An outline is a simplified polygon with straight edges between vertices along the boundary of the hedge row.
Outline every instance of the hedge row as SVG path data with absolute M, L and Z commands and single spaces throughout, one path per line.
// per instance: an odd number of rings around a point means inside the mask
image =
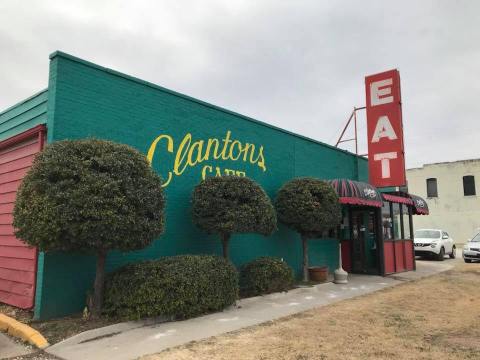
M 111 316 L 117 316 L 130 319 L 138 319 L 144 317 L 164 316 L 178 319 L 192 317 L 211 312 L 221 310 L 235 302 L 238 295 L 238 275 L 234 266 L 226 259 L 215 256 L 206 256 L 183 255 L 164 258 L 160 260 L 142 262 L 128 265 L 111 274 L 107 279 L 105 293 L 104 314 Z
M 286 263 L 277 258 L 265 257 L 257 259 L 243 266 L 240 272 L 240 282 L 237 271 L 231 262 L 221 257 L 208 255 L 183 255 L 164 258 L 159 260 L 139 262 L 122 267 L 108 276 L 105 289 L 104 315 L 132 319 L 161 316 L 174 319 L 183 319 L 221 310 L 233 304 L 238 297 L 240 287 L 242 296 L 253 296 L 291 289 L 293 282 L 293 271 Z
M 293 271 L 289 265 L 280 259 L 272 257 L 261 257 L 253 261 L 244 265 L 240 271 L 240 293 L 242 297 L 254 296 L 289 290 L 293 285 L 294 277 Z

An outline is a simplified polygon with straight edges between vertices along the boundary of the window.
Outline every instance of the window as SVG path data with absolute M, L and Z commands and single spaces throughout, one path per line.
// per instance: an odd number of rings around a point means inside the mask
M 390 210 L 390 203 L 385 201 L 383 202 L 382 213 L 382 218 L 383 236 L 384 240 L 393 240 L 392 223 L 392 218 Z
M 383 236 L 384 240 L 400 240 L 411 239 L 411 235 L 413 231 L 411 219 L 409 215 L 409 205 L 385 201 L 384 200 L 382 210 L 382 218 Z
M 474 242 L 480 242 L 480 233 L 478 233 L 469 241 Z
M 396 203 L 392 203 L 393 221 L 393 235 L 395 240 L 402 239 L 401 228 L 402 215 L 400 211 L 400 204 Z
M 431 198 L 432 197 L 438 197 L 437 183 L 437 179 L 435 178 L 429 178 L 426 180 L 427 188 L 427 197 Z
M 421 238 L 428 239 L 438 239 L 442 236 L 441 235 L 440 231 L 436 230 L 426 230 L 422 229 L 420 230 L 416 230 L 414 235 L 415 239 Z
M 474 176 L 469 175 L 463 177 L 463 182 L 464 196 L 469 196 L 476 195 L 475 182 Z
M 410 220 L 409 211 L 410 205 L 402 204 L 402 212 L 401 210 L 402 216 L 402 221 L 404 224 L 404 230 L 403 239 L 412 239 L 413 235 L 413 230 L 412 225 L 414 224 L 410 222 L 411 218 Z

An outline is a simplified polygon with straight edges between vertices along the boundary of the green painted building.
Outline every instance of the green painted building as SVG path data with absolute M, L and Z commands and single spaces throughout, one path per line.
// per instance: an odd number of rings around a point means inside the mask
M 165 234 L 145 250 L 127 253 L 110 252 L 106 269 L 110 271 L 126 263 L 184 253 L 210 253 L 221 254 L 221 243 L 213 236 L 208 236 L 192 225 L 190 213 L 190 197 L 193 187 L 205 176 L 246 175 L 260 183 L 272 199 L 283 183 L 295 177 L 311 176 L 323 179 L 345 178 L 367 181 L 367 160 L 353 154 L 250 118 L 60 52 L 50 55 L 49 83 L 47 89 L 0 113 L 0 163 L 9 163 L 6 155 L 33 140 L 38 148 L 53 141 L 92 137 L 111 140 L 130 145 L 147 155 L 153 167 L 164 178 L 167 201 Z M 92 287 L 95 268 L 95 258 L 87 254 L 53 252 L 29 254 L 29 265 L 22 268 L 8 270 L 22 272 L 29 281 L 25 282 L 23 295 L 30 299 L 36 318 L 45 319 L 81 311 L 85 305 L 86 292 Z M 270 237 L 251 235 L 235 235 L 231 241 L 231 259 L 237 266 L 260 256 L 270 255 L 283 258 L 300 274 L 302 258 L 301 242 L 297 234 L 280 225 L 279 230 Z M 328 265 L 332 272 L 338 265 L 338 242 L 332 238 L 310 241 L 310 264 L 315 265 Z M 12 235 L 5 227 L 7 235 L 0 237 L 0 268 L 10 266 L 6 255 Z M 0 293 L 0 301 L 12 303 L 16 285 L 9 284 Z M 15 181 L 19 181 L 29 166 L 23 163 Z M 5 201 L 4 211 L 0 213 L 8 215 L 9 204 Z M 19 255 L 17 263 L 26 260 Z

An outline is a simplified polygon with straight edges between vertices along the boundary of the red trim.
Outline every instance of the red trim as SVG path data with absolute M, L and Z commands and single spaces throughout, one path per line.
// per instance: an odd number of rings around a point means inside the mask
M 16 135 L 7 139 L 0 141 L 0 149 L 7 147 L 34 136 L 40 133 L 45 133 L 46 131 L 46 127 L 44 124 L 40 124 L 22 133 Z M 42 145 L 43 147 L 43 142 Z
M 343 267 L 347 272 L 351 272 L 351 256 L 350 241 L 348 240 L 343 240 L 342 239 L 341 244 L 342 268 Z
M 384 200 L 396 203 L 400 203 L 408 205 L 413 205 L 413 201 L 409 198 L 402 197 L 388 194 L 382 194 L 382 196 Z
M 366 200 L 354 197 L 340 197 L 339 201 L 343 204 L 361 205 L 366 206 L 378 207 L 382 207 L 383 204 L 381 202 L 370 200 Z
M 423 215 L 429 215 L 429 211 L 423 208 L 417 207 L 415 207 L 416 213 L 416 214 Z

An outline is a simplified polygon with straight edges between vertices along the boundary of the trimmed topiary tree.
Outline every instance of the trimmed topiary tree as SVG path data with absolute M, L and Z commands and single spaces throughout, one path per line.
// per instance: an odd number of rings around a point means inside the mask
M 128 251 L 145 248 L 164 231 L 164 210 L 165 202 L 160 178 L 149 165 L 144 155 L 129 146 L 101 140 L 87 139 L 88 140 L 60 141 L 47 146 L 35 159 L 31 168 L 25 177 L 18 191 L 14 211 L 14 219 L 15 235 L 29 244 L 43 251 L 59 250 L 92 252 L 97 255 L 96 275 L 94 285 L 93 306 L 92 313 L 95 317 L 100 314 L 103 298 L 105 262 L 108 250 Z
M 302 240 L 303 252 L 303 280 L 308 282 L 308 239 L 321 237 L 324 232 L 336 227 L 341 222 L 341 208 L 339 202 L 338 196 L 332 187 L 327 182 L 313 178 L 298 178 L 288 182 L 279 190 L 275 201 L 275 205 L 279 221 L 280 221 L 300 234 Z
M 261 187 L 254 181 L 246 177 L 230 176 L 223 177 L 209 177 L 196 186 L 192 195 L 192 215 L 194 224 L 209 234 L 219 235 L 223 246 L 223 256 L 229 259 L 229 239 L 233 233 L 257 233 L 267 236 L 273 233 L 276 229 L 276 216 L 274 208 L 269 198 Z
M 115 316 L 130 319 L 138 319 L 146 317 L 163 316 L 176 319 L 183 319 L 221 310 L 235 302 L 238 296 L 238 272 L 231 262 L 221 257 L 209 255 L 179 255 L 181 256 L 166 257 L 158 260 L 129 264 L 108 275 L 106 283 L 104 313 L 109 316 Z
M 292 268 L 285 262 L 278 258 L 272 257 L 260 257 L 242 266 L 240 270 L 240 293 L 242 297 L 254 296 L 289 290 L 293 287 L 294 276 Z

